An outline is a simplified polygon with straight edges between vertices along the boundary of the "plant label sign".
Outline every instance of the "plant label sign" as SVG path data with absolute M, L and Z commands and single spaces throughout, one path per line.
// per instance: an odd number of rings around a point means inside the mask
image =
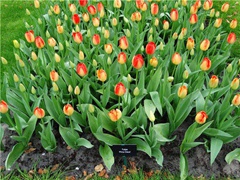
M 121 145 L 113 145 L 112 148 L 114 156 L 136 156 L 137 150 L 137 149 L 136 145 L 129 144 L 125 145 L 127 144 L 123 144 Z

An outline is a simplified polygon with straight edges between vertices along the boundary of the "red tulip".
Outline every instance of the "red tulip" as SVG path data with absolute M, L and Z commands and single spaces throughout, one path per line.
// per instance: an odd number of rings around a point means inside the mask
M 177 21 L 178 19 L 178 10 L 176 9 L 172 9 L 170 13 L 171 20 L 173 21 Z
M 63 111 L 65 115 L 70 116 L 74 113 L 74 109 L 71 104 L 67 104 L 63 107 Z
M 134 56 L 132 60 L 132 66 L 137 69 L 141 69 L 144 64 L 144 60 L 141 54 L 138 54 Z
M 97 5 L 97 9 L 99 13 L 100 12 L 105 9 L 104 8 L 104 7 L 102 3 L 103 2 L 99 2 Z
M 77 74 L 82 77 L 86 75 L 88 72 L 86 65 L 83 63 L 78 63 L 76 70 Z
M 200 66 L 201 70 L 206 71 L 210 69 L 211 67 L 211 60 L 209 58 L 205 57 L 202 61 Z
M 236 34 L 232 32 L 232 33 L 229 34 L 227 38 L 227 41 L 230 45 L 231 44 L 235 43 L 236 39 Z
M 151 14 L 153 15 L 157 15 L 159 10 L 159 8 L 158 4 L 154 3 L 152 3 L 151 6 Z
M 82 34 L 79 32 L 73 32 L 72 34 L 73 38 L 76 43 L 80 44 L 83 40 Z
M 30 30 L 26 32 L 25 35 L 26 40 L 30 43 L 34 42 L 35 41 L 34 32 L 33 30 Z
M 88 0 L 79 0 L 80 7 L 81 6 L 86 6 L 88 2 Z
M 38 107 L 37 106 L 34 110 L 33 114 L 38 118 L 40 119 L 44 117 L 45 116 L 45 112 L 44 109 Z
M 87 6 L 89 7 L 87 8 L 89 13 L 92 15 L 95 15 L 97 12 L 96 7 L 93 5 L 89 5 L 91 6 Z
M 117 57 L 118 63 L 122 64 L 126 63 L 127 59 L 127 57 L 125 53 L 123 52 L 122 52 L 118 54 L 118 59 Z
M 117 83 L 114 89 L 114 93 L 118 96 L 123 96 L 126 92 L 126 88 L 123 83 L 119 82 L 118 85 Z
M 94 34 L 92 38 L 92 41 L 94 45 L 96 45 L 100 44 L 100 35 L 96 34 Z
M 149 42 L 146 46 L 146 51 L 145 49 L 146 53 L 146 54 L 150 55 L 154 54 L 156 48 L 156 44 L 153 42 Z
M 206 120 L 208 117 L 207 113 L 204 111 L 200 111 L 200 113 L 199 111 L 195 117 L 195 121 L 199 124 L 203 124 L 207 121 Z
M 45 43 L 41 36 L 37 36 L 35 39 L 35 43 L 38 49 L 39 48 L 40 49 L 44 47 L 45 45 Z
M 128 41 L 126 37 L 127 36 L 122 36 L 119 40 L 119 47 L 124 50 L 128 48 Z
M 5 101 L 1 100 L 0 103 L 0 113 L 4 114 L 8 112 L 8 105 Z
M 142 5 L 144 2 L 144 0 L 136 0 L 136 7 L 139 9 L 141 9 Z
M 80 18 L 78 14 L 75 14 L 72 16 L 72 20 L 75 25 L 80 23 Z

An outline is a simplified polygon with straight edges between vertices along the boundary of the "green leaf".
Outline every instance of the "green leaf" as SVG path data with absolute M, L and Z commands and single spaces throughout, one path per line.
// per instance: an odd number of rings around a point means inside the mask
M 111 170 L 111 168 L 114 163 L 114 158 L 113 153 L 110 147 L 106 144 L 104 146 L 100 145 L 99 150 L 99 152 L 104 162 L 104 163 L 109 170 Z
M 169 136 L 169 123 L 162 123 L 160 124 L 155 124 L 153 127 L 154 132 L 155 130 L 157 140 L 160 142 L 169 142 L 174 140 L 175 138 L 175 137 L 171 139 L 166 138 Z
M 41 143 L 44 149 L 46 149 L 48 151 L 53 152 L 56 148 L 56 140 L 54 135 L 52 131 L 51 123 L 48 123 L 47 127 L 46 127 L 43 125 L 41 125 L 42 129 L 42 132 L 39 132 L 41 137 Z
M 4 130 L 1 124 L 0 125 L 0 150 L 2 151 L 4 148 L 2 142 L 2 141 L 4 134 Z
M 163 156 L 162 152 L 158 146 L 157 148 L 153 148 L 152 151 L 152 156 L 156 158 L 157 163 L 161 166 L 163 166 Z
M 210 151 L 210 156 L 211 166 L 215 160 L 215 159 L 220 151 L 222 147 L 223 143 L 223 141 L 219 139 L 215 138 L 211 138 L 211 144 L 210 148 L 211 152 Z
M 99 127 L 100 127 L 100 122 L 99 124 L 98 118 L 97 118 L 88 112 L 87 115 L 89 123 L 90 128 L 92 133 L 96 133 Z
M 127 139 L 126 144 L 135 144 L 137 145 L 137 149 L 138 151 L 142 151 L 149 155 L 150 158 L 152 155 L 151 148 L 148 143 L 147 143 L 141 139 L 137 138 L 132 138 L 128 140 Z
M 188 176 L 188 162 L 186 157 L 185 154 L 181 153 L 180 154 L 180 176 L 181 180 L 185 180 Z
M 62 137 L 67 144 L 74 149 L 76 149 L 80 146 L 77 145 L 77 140 L 80 138 L 78 133 L 73 129 L 66 127 L 59 126 L 59 131 Z
M 236 148 L 236 149 L 227 154 L 225 158 L 225 161 L 229 164 L 234 160 L 236 160 L 240 162 L 240 148 Z
M 120 144 L 122 144 L 122 141 L 118 138 L 112 135 L 101 132 L 100 133 L 99 129 L 97 133 L 94 133 L 95 137 L 99 140 L 105 143 L 110 146 Z
M 211 137 L 220 137 L 218 138 L 225 137 L 232 137 L 232 135 L 221 130 L 214 128 L 209 128 L 205 130 L 203 134 L 205 134 Z
M 28 124 L 23 133 L 23 137 L 25 137 L 27 142 L 26 141 L 26 145 L 30 140 L 34 131 L 35 131 L 35 129 L 37 121 L 37 117 L 34 115 L 32 115 L 27 124 Z
M 103 94 L 101 99 L 102 105 L 102 107 L 106 107 L 107 104 L 109 100 L 110 94 L 110 86 L 111 88 L 109 81 L 108 84 L 104 90 L 103 88 Z
M 154 74 L 151 78 L 147 87 L 147 91 L 149 92 L 156 91 L 160 83 L 162 76 L 162 68 L 160 65 L 157 70 L 156 70 Z
M 93 146 L 87 139 L 83 138 L 79 138 L 78 140 L 77 138 L 76 144 L 79 146 L 83 146 L 87 148 L 92 148 Z
M 84 118 L 81 116 L 83 115 L 78 112 L 76 111 L 75 110 L 71 117 L 73 121 L 74 121 L 82 126 L 85 126 L 83 127 L 87 126 L 86 118 Z
M 163 115 L 162 106 L 159 95 L 157 91 L 153 91 L 155 92 L 150 92 L 150 95 L 153 102 L 161 116 Z
M 145 112 L 149 119 L 150 119 L 150 112 L 151 110 L 154 115 L 156 108 L 152 101 L 148 99 L 145 99 L 144 102 L 144 108 Z

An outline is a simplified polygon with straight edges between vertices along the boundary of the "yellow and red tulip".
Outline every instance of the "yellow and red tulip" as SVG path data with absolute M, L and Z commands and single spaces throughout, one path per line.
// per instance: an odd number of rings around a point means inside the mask
M 159 7 L 158 4 L 154 3 L 152 3 L 151 6 L 151 14 L 153 15 L 157 15 L 159 11 Z
M 182 59 L 181 55 L 179 53 L 175 52 L 172 56 L 172 59 L 171 60 L 173 64 L 177 65 L 181 63 Z
M 186 97 L 187 96 L 187 92 L 188 92 L 187 86 L 183 85 L 179 87 L 178 90 L 178 97 L 182 99 Z
M 81 6 L 86 6 L 88 4 L 88 0 L 79 0 L 80 7 Z
M 170 13 L 170 17 L 172 21 L 177 21 L 178 19 L 179 14 L 178 16 L 178 10 L 176 9 L 172 9 Z
M 221 8 L 222 13 L 223 12 L 227 12 L 230 6 L 228 2 L 227 2 L 223 4 Z
M 126 92 L 126 88 L 124 84 L 121 82 L 119 82 L 119 83 L 115 85 L 114 91 L 115 95 L 119 96 L 123 96 Z
M 233 98 L 232 100 L 232 104 L 235 106 L 239 106 L 240 104 L 240 94 L 236 94 Z
M 141 69 L 144 64 L 144 60 L 141 54 L 138 54 L 134 56 L 132 60 L 132 66 L 136 69 Z
M 31 43 L 35 41 L 34 32 L 33 30 L 30 30 L 25 33 L 25 37 L 27 41 L 27 42 Z
M 125 64 L 127 60 L 127 56 L 124 52 L 120 52 L 118 55 L 117 61 L 118 59 L 118 63 L 123 64 Z
M 122 112 L 118 109 L 114 109 L 110 111 L 109 111 L 108 115 L 111 120 L 111 121 L 115 122 L 119 120 L 121 118 L 122 114 Z
M 78 14 L 73 14 L 72 16 L 72 20 L 75 25 L 80 23 L 80 18 Z
M 229 34 L 227 38 L 227 41 L 230 45 L 231 44 L 235 43 L 236 39 L 236 34 L 232 32 L 232 33 Z
M 39 119 L 43 118 L 45 115 L 45 113 L 44 109 L 37 107 L 36 107 L 33 112 L 34 115 Z
M 202 71 L 206 71 L 210 69 L 211 67 L 211 60 L 209 58 L 205 57 L 202 61 L 200 67 L 200 68 Z
M 111 54 L 113 50 L 112 45 L 113 44 L 107 43 L 109 44 L 105 44 L 104 47 L 105 51 L 107 54 Z
M 209 87 L 212 88 L 216 88 L 218 86 L 219 80 L 217 76 L 216 75 L 212 75 L 210 80 L 209 83 Z
M 92 38 L 92 41 L 94 45 L 96 45 L 100 44 L 100 39 L 101 41 L 100 36 L 99 34 L 94 34 Z
M 70 116 L 74 113 L 74 109 L 71 104 L 67 104 L 63 107 L 63 111 L 65 115 Z
M 235 29 L 237 26 L 237 19 L 233 19 L 230 23 L 230 27 L 231 29 Z
M 56 40 L 52 37 L 51 36 L 48 40 L 48 45 L 52 47 L 55 47 L 56 45 Z
M 0 103 L 0 113 L 4 114 L 8 112 L 8 104 L 3 100 L 1 100 Z
M 230 85 L 231 89 L 236 90 L 238 89 L 239 85 L 239 78 L 234 78 L 231 83 Z
M 204 124 L 206 121 L 208 117 L 207 113 L 205 111 L 201 111 L 197 113 L 195 117 L 195 121 L 199 124 Z
M 88 70 L 85 64 L 83 63 L 78 63 L 77 68 L 76 66 L 76 71 L 78 75 L 82 77 L 86 75 L 88 72 Z
M 80 44 L 83 40 L 82 34 L 79 32 L 73 32 L 72 35 L 73 39 L 76 43 Z
M 210 41 L 208 39 L 204 39 L 201 43 L 200 45 L 200 49 L 203 51 L 209 50 L 208 49 L 210 45 Z
M 187 41 L 186 47 L 188 50 L 192 50 L 194 48 L 195 44 L 194 39 L 190 37 L 189 37 Z
M 50 77 L 51 81 L 55 82 L 58 81 L 59 77 L 58 73 L 54 70 L 53 69 L 50 73 Z
M 98 80 L 102 81 L 100 82 L 105 82 L 107 79 L 107 74 L 105 70 L 101 69 L 100 69 L 96 71 L 96 73 Z
M 89 5 L 87 8 L 88 12 L 92 15 L 95 15 L 97 12 L 97 10 L 95 6 L 93 5 Z
M 54 4 L 53 10 L 55 14 L 59 14 L 61 10 L 60 9 L 59 5 L 57 3 L 55 6 Z
M 152 57 L 149 62 L 152 67 L 157 67 L 158 63 L 158 61 L 156 57 Z
M 124 50 L 128 48 L 128 38 L 127 40 L 126 36 L 122 36 L 119 40 L 118 43 L 120 48 Z
M 190 24 L 194 24 L 198 22 L 198 18 L 197 14 L 191 14 L 190 19 L 189 20 Z
M 35 43 L 36 47 L 40 49 L 44 47 L 45 45 L 45 43 L 41 36 L 37 36 L 35 39 Z

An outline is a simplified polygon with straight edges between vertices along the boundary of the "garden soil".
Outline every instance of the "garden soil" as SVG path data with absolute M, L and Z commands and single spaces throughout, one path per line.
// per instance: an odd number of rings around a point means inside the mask
M 33 136 L 29 145 L 29 149 L 22 155 L 10 170 L 2 170 L 2 173 L 6 173 L 15 169 L 19 168 L 28 172 L 35 168 L 35 170 L 49 168 L 58 166 L 65 170 L 67 176 L 75 176 L 76 179 L 84 177 L 84 175 L 94 173 L 96 165 L 104 164 L 98 152 L 99 144 L 97 140 L 90 134 L 81 135 L 90 141 L 95 146 L 90 149 L 81 146 L 78 150 L 70 149 L 64 142 L 58 133 L 54 132 L 57 140 L 57 148 L 55 152 L 48 152 L 42 148 L 38 135 Z M 230 164 L 226 164 L 225 158 L 226 154 L 235 149 L 240 147 L 240 137 L 233 142 L 224 145 L 212 166 L 210 164 L 210 154 L 208 153 L 203 145 L 194 148 L 187 152 L 187 156 L 189 165 L 189 174 L 198 177 L 204 176 L 205 177 L 230 177 L 234 179 L 240 179 L 240 163 L 235 160 Z M 187 125 L 182 124 L 174 134 L 177 138 L 172 142 L 160 147 L 164 157 L 163 167 L 160 167 L 153 158 L 151 158 L 146 154 L 138 151 L 137 156 L 127 158 L 129 165 L 142 169 L 146 172 L 150 172 L 152 170 L 166 170 L 179 175 L 179 148 L 185 133 Z M 6 128 L 3 141 L 6 150 L 0 152 L 0 163 L 1 169 L 3 169 L 6 158 L 11 149 L 16 142 L 11 139 L 12 132 Z M 107 175 L 119 175 L 123 170 L 123 159 L 120 157 L 115 157 L 115 163 L 111 170 L 107 170 Z

